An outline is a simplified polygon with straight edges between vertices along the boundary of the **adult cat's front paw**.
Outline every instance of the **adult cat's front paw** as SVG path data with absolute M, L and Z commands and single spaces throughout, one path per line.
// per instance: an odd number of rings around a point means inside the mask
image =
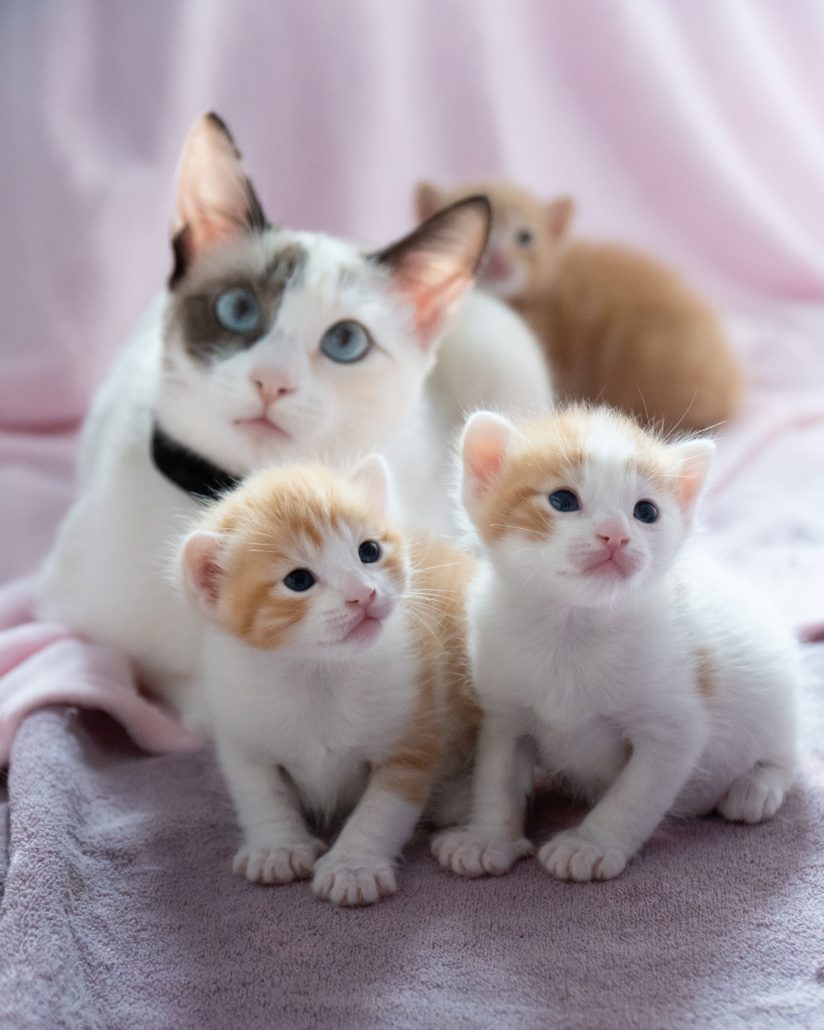
M 275 885 L 306 879 L 312 875 L 318 856 L 326 850 L 326 845 L 316 838 L 308 837 L 306 839 L 295 842 L 265 846 L 246 844 L 239 849 L 233 860 L 233 871 L 251 882 Z
M 595 880 L 606 880 L 618 876 L 624 869 L 630 856 L 620 847 L 614 844 L 606 844 L 594 841 L 574 830 L 568 830 L 557 834 L 541 847 L 538 853 L 538 859 L 547 871 L 556 878 L 585 882 Z
M 318 898 L 343 906 L 363 906 L 375 903 L 382 898 L 394 894 L 397 889 L 396 876 L 391 862 L 381 857 L 336 855 L 334 849 L 316 863 L 312 885 L 312 889 Z
M 533 852 L 532 844 L 525 837 L 513 838 L 489 835 L 469 829 L 451 829 L 439 833 L 432 841 L 432 853 L 443 867 L 460 875 L 473 878 L 488 875 L 501 876 L 508 872 L 519 859 Z

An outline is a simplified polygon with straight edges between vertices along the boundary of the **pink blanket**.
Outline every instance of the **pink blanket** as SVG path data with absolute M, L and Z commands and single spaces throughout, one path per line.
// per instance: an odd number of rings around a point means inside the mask
M 90 1026 L 590 1027 L 815 1025 L 824 1019 L 824 788 L 822 648 L 807 646 L 811 755 L 802 786 L 772 824 L 736 829 L 714 820 L 666 828 L 617 882 L 585 889 L 551 882 L 531 863 L 501 882 L 461 883 L 437 870 L 420 843 L 409 853 L 400 897 L 370 912 L 334 913 L 300 888 L 256 891 L 227 872 L 235 835 L 231 811 L 209 751 L 151 757 L 133 748 L 114 722 L 70 706 L 104 708 L 144 749 L 164 752 L 194 744 L 173 721 L 138 697 L 128 663 L 110 649 L 29 622 L 31 585 L 18 579 L 36 569 L 69 502 L 76 429 L 111 358 L 171 265 L 166 236 L 177 151 L 190 121 L 204 109 L 216 108 L 233 128 L 270 218 L 382 242 L 409 227 L 411 186 L 422 175 L 448 184 L 476 174 L 505 174 L 549 195 L 573 191 L 580 201 L 580 234 L 636 242 L 673 262 L 722 306 L 749 371 L 751 390 L 745 417 L 720 431 L 719 463 L 702 511 L 709 543 L 800 625 L 824 621 L 824 147 L 822 135 L 824 20 L 815 4 L 674 3 L 436 0 L 284 0 L 126 5 L 77 2 L 0 5 L 0 71 L 4 188 L 0 193 L 0 282 L 4 297 L 0 352 L 0 582 L 10 583 L 0 595 L 0 763 L 11 754 L 6 815 L 0 822 L 0 1025 L 17 1027 Z M 545 838 L 558 812 L 538 807 L 534 831 Z

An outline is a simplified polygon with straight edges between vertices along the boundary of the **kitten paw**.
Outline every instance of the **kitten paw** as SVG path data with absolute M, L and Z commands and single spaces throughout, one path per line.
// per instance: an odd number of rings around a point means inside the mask
M 486 875 L 500 876 L 506 874 L 517 861 L 534 851 L 532 844 L 525 837 L 511 838 L 485 835 L 477 831 L 463 829 L 451 829 L 438 834 L 432 841 L 432 853 L 443 867 L 465 877 L 478 877 Z
M 719 813 L 727 820 L 754 824 L 771 818 L 778 810 L 784 800 L 787 775 L 785 771 L 775 766 L 756 766 L 735 780 L 727 793 L 718 806 Z
M 611 879 L 619 875 L 625 867 L 629 857 L 621 848 L 597 843 L 574 831 L 563 831 L 552 838 L 538 851 L 538 859 L 550 874 L 560 879 L 574 880 L 580 882 Z
M 326 845 L 313 837 L 299 842 L 268 847 L 264 846 L 244 845 L 236 854 L 233 861 L 233 871 L 251 882 L 274 885 L 288 883 L 298 880 L 306 879 L 312 875 L 318 856 L 326 850 Z
M 381 858 L 374 859 L 366 858 L 352 861 L 336 856 L 331 852 L 316 864 L 312 885 L 312 889 L 318 898 L 345 907 L 369 905 L 395 893 L 397 889 L 396 875 L 391 862 Z

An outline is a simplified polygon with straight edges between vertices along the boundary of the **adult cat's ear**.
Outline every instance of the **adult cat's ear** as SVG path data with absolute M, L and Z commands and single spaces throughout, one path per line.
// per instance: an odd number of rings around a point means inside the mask
M 676 481 L 677 497 L 680 505 L 687 514 L 691 513 L 706 480 L 716 448 L 714 442 L 708 439 L 693 439 L 670 444 L 680 468 Z
M 351 474 L 352 481 L 362 488 L 376 509 L 383 514 L 387 514 L 391 489 L 390 482 L 390 473 L 385 459 L 380 454 L 374 454 L 362 460 L 353 470 Z
M 502 465 L 515 429 L 514 424 L 504 417 L 493 412 L 477 411 L 468 419 L 463 432 L 461 445 L 463 468 L 463 483 L 462 496 L 465 507 L 472 514 L 479 500 L 486 494 L 492 480 Z
M 564 196 L 548 203 L 545 209 L 547 227 L 553 239 L 560 239 L 567 234 L 573 216 L 575 212 L 575 201 L 570 196 Z
M 199 530 L 189 534 L 183 544 L 180 557 L 180 564 L 187 593 L 206 615 L 210 615 L 214 612 L 219 598 L 224 571 L 224 562 L 226 538 L 218 533 Z
M 433 216 L 438 210 L 444 206 L 442 193 L 432 182 L 422 181 L 415 187 L 414 201 L 416 217 L 422 222 Z
M 460 201 L 438 212 L 405 237 L 370 257 L 389 269 L 395 289 L 406 296 L 413 304 L 416 327 L 422 346 L 427 349 L 432 345 L 446 317 L 472 281 L 486 246 L 491 223 L 491 208 L 487 197 L 478 195 Z
M 171 286 L 183 276 L 191 263 L 200 253 L 216 244 L 251 231 L 262 231 L 268 224 L 251 182 L 245 173 L 240 154 L 227 127 L 215 113 L 209 113 L 200 117 L 192 126 L 184 143 L 179 163 L 176 207 L 172 228 L 172 243 L 176 262 L 170 281 Z

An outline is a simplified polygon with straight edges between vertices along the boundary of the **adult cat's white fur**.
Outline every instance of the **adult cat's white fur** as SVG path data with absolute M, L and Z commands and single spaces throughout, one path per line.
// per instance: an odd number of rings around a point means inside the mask
M 466 384 L 473 384 L 475 363 L 495 371 L 501 407 L 541 408 L 549 403 L 549 388 L 533 338 L 515 316 L 484 298 L 467 295 L 451 330 L 449 321 L 469 284 L 484 244 L 489 210 L 479 201 L 370 258 L 353 244 L 316 233 L 296 233 L 267 227 L 230 135 L 217 118 L 207 115 L 192 128 L 181 162 L 174 242 L 177 262 L 170 290 L 154 304 L 99 391 L 86 424 L 79 463 L 79 497 L 65 519 L 43 571 L 38 606 L 40 616 L 62 620 L 79 633 L 121 647 L 135 660 L 144 686 L 195 720 L 189 699 L 198 628 L 164 573 L 171 541 L 198 510 L 198 502 L 160 474 L 150 458 L 150 439 L 155 420 L 174 439 L 229 472 L 242 475 L 262 465 L 316 456 L 334 462 L 382 449 L 395 469 L 405 521 L 444 529 L 446 505 L 441 478 L 452 425 L 473 391 L 457 394 L 455 370 L 426 383 L 440 345 L 466 369 Z M 269 320 L 254 341 L 211 330 L 217 298 L 239 282 L 259 290 L 258 304 Z M 372 345 L 364 360 L 346 364 L 329 360 L 318 347 L 328 329 L 342 321 L 366 327 Z M 485 386 L 480 399 L 496 402 Z
M 539 860 L 554 876 L 579 880 L 606 879 L 618 875 L 668 812 L 687 816 L 717 810 L 728 819 L 755 823 L 774 815 L 794 777 L 797 759 L 798 652 L 790 634 L 767 605 L 711 561 L 690 536 L 693 507 L 710 462 L 712 443 L 700 439 L 664 445 L 609 410 L 573 409 L 524 426 L 481 412 L 469 421 L 464 436 L 464 502 L 484 548 L 484 563 L 471 588 L 468 616 L 473 673 L 484 714 L 478 748 L 472 817 L 467 828 L 441 834 L 433 848 L 442 864 L 464 875 L 502 874 L 531 847 L 523 836 L 524 770 L 532 756 L 595 805 L 580 825 L 555 835 L 539 850 Z

